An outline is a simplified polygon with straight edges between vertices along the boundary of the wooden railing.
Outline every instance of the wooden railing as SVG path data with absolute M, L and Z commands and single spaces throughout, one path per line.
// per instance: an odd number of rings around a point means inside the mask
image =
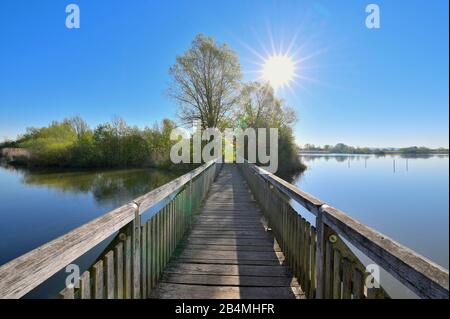
M 421 298 L 449 298 L 449 271 L 382 234 L 357 221 L 349 216 L 306 193 L 291 184 L 252 164 L 245 162 L 239 166 L 252 192 L 266 214 L 269 224 L 294 274 L 298 279 L 308 298 L 389 298 L 388 294 L 376 283 L 363 264 L 342 239 L 344 239 L 389 273 Z M 315 216 L 315 226 L 311 224 L 293 208 L 292 201 L 298 203 Z
M 63 298 L 146 298 L 151 294 L 178 243 L 189 228 L 195 212 L 206 194 L 221 165 L 219 160 L 209 162 L 194 170 L 68 233 L 34 250 L 19 257 L 0 267 L 0 298 L 20 298 L 44 282 L 59 271 L 107 239 L 115 235 L 107 250 L 98 259 L 93 266 L 86 270 L 74 284 L 60 291 Z M 141 214 L 158 204 L 163 206 L 159 211 L 141 224 Z

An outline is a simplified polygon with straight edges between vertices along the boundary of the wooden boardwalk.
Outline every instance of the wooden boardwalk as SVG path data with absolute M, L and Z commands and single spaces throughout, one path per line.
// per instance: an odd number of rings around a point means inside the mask
M 287 266 L 283 264 L 284 258 L 270 231 L 266 231 L 262 218 L 262 214 L 251 194 L 249 189 L 235 165 L 224 165 L 223 169 L 215 182 L 214 182 L 188 237 L 182 242 L 179 249 L 166 268 L 159 285 L 152 294 L 153 298 L 302 298 L 303 294 L 297 282 L 292 276 Z

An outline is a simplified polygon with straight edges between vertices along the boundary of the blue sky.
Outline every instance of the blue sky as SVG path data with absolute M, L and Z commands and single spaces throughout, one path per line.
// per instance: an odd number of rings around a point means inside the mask
M 261 67 L 261 59 L 276 50 L 284 53 L 290 45 L 293 58 L 301 61 L 297 71 L 300 76 L 291 86 L 291 90 L 283 89 L 277 93 L 298 112 L 299 120 L 295 127 L 297 143 L 332 144 L 342 142 L 353 145 L 390 146 L 424 145 L 434 147 L 448 147 L 449 78 L 448 51 L 448 0 L 370 1 L 349 0 L 272 1 L 268 0 L 178 1 L 49 0 L 37 1 L 1 0 L 0 5 L 0 138 L 16 136 L 29 126 L 43 126 L 51 121 L 78 114 L 94 125 L 110 120 L 114 116 L 123 116 L 131 125 L 149 126 L 165 117 L 174 118 L 177 105 L 164 94 L 169 81 L 168 69 L 178 55 L 185 51 L 196 34 L 201 33 L 215 37 L 217 41 L 227 43 L 238 52 L 246 80 L 255 80 Z M 376 30 L 365 28 L 365 8 L 368 3 L 377 3 L 381 10 L 381 28 Z M 81 29 L 70 30 L 65 27 L 65 7 L 70 3 L 78 3 L 81 13 Z

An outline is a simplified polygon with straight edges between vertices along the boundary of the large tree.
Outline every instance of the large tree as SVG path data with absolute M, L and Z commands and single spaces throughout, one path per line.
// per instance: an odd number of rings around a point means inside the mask
M 169 95 L 175 99 L 179 105 L 178 114 L 184 125 L 189 124 L 198 120 L 203 128 L 219 127 L 227 117 L 232 109 L 237 103 L 239 99 L 239 83 L 241 76 L 241 72 L 237 54 L 225 44 L 217 44 L 213 38 L 202 35 L 197 35 L 190 47 L 184 54 L 176 57 L 176 62 L 169 70 L 172 80 L 169 90 Z

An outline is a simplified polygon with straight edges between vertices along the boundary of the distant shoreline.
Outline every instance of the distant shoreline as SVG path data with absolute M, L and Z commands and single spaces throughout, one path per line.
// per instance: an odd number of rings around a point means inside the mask
M 381 152 L 361 153 L 335 152 L 323 151 L 317 150 L 319 151 L 307 150 L 300 150 L 299 154 L 302 155 L 316 155 L 314 154 L 321 155 L 376 155 L 380 156 L 391 155 L 404 155 L 415 156 L 413 155 L 421 156 L 442 155 L 449 155 L 449 152 L 438 152 L 416 153 L 407 153 L 399 151 L 387 151 Z
M 329 145 L 320 146 L 312 144 L 306 144 L 300 148 L 300 154 L 310 154 L 314 153 L 319 154 L 343 154 L 366 155 L 372 154 L 373 155 L 410 155 L 408 156 L 417 155 L 425 156 L 436 155 L 448 155 L 450 151 L 446 148 L 430 148 L 422 146 L 413 146 L 401 148 L 388 147 L 382 148 L 359 147 L 351 146 L 347 145 L 343 143 L 339 143 L 333 146 Z

